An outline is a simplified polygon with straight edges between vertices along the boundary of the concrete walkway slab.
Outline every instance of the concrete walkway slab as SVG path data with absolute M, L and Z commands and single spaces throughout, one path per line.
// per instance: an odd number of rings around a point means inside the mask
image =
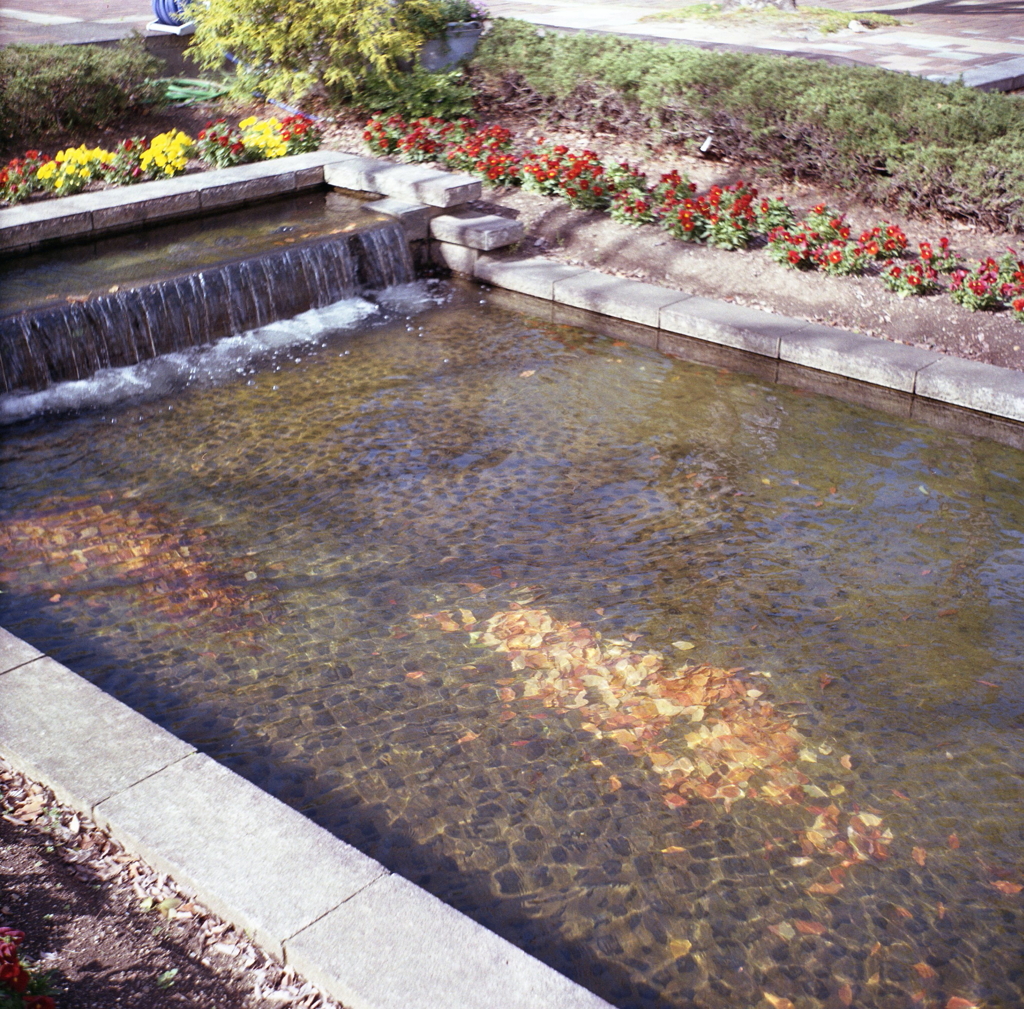
M 481 255 L 477 263 L 475 276 L 482 281 L 493 283 L 507 290 L 549 300 L 553 298 L 554 283 L 588 272 L 582 267 L 571 266 L 540 257 L 518 260 L 504 260 Z
M 0 675 L 36 659 L 41 657 L 42 653 L 30 645 L 1 628 L 0 629 Z
M 60 800 L 90 813 L 100 802 L 195 752 L 193 748 L 50 658 L 43 656 L 0 676 L 0 754 L 13 761 L 35 779 L 49 786 Z
M 1024 422 L 1024 373 L 1018 372 L 984 363 L 945 357 L 941 357 L 918 374 L 915 391 L 918 396 L 966 407 L 980 412 Z
M 701 297 L 693 297 L 662 308 L 660 326 L 663 331 L 689 336 L 773 358 L 778 358 L 781 338 L 806 327 L 806 321 L 773 314 L 729 303 Z
M 520 221 L 493 214 L 481 214 L 467 211 L 454 214 L 447 214 L 436 217 L 429 223 L 432 237 L 441 241 L 458 244 L 482 251 L 489 251 L 507 246 L 521 240 L 525 234 L 523 225 Z
M 662 309 L 685 299 L 690 295 L 644 283 L 606 275 L 592 271 L 585 271 L 576 276 L 555 282 L 553 288 L 555 302 L 577 308 L 593 311 L 638 323 L 657 329 Z
M 394 875 L 379 880 L 287 942 L 287 962 L 350 1009 L 609 1009 L 608 1004 L 404 879 Z
M 809 324 L 799 330 L 782 336 L 779 347 L 779 360 L 802 365 L 806 367 L 909 393 L 914 391 L 917 373 L 942 358 L 934 352 L 902 345 L 831 327 Z
M 141 854 L 154 868 L 167 873 L 219 915 L 249 932 L 259 945 L 281 958 L 286 940 L 387 872 L 380 864 L 342 842 L 304 816 L 198 752 L 101 803 L 94 812 L 97 820 L 128 848 Z

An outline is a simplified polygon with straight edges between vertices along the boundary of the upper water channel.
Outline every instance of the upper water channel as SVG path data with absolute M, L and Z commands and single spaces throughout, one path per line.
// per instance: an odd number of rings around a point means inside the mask
M 944 1007 L 952 997 L 992 1009 L 1024 1005 L 1024 724 L 1024 454 L 735 374 L 690 364 L 507 309 L 484 290 L 419 283 L 370 301 L 360 296 L 181 361 L 6 400 L 0 473 L 1 624 L 383 863 L 624 1009 L 727 1009 L 791 1001 L 799 1009 Z

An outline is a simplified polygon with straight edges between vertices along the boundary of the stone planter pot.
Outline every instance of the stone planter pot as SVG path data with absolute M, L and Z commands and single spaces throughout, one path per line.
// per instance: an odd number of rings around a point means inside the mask
M 422 47 L 419 57 L 420 65 L 426 70 L 434 72 L 450 68 L 473 55 L 484 29 L 483 25 L 480 21 L 450 22 L 444 35 L 440 38 L 428 40 Z

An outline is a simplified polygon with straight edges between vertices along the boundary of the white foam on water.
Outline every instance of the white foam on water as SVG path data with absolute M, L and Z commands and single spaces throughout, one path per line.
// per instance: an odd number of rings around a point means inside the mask
M 379 312 L 379 306 L 362 298 L 348 298 L 323 308 L 313 309 L 287 320 L 282 320 L 239 335 L 224 338 L 211 345 L 165 355 L 130 366 L 102 370 L 87 379 L 60 383 L 39 392 L 0 394 L 0 424 L 8 424 L 45 414 L 115 406 L 124 402 L 158 398 L 190 385 L 214 385 L 242 374 L 255 359 L 319 341 L 328 333 L 350 329 Z
M 393 314 L 409 316 L 446 303 L 451 300 L 451 291 L 448 284 L 435 280 L 419 280 L 389 287 L 377 293 L 375 297 L 378 303 Z

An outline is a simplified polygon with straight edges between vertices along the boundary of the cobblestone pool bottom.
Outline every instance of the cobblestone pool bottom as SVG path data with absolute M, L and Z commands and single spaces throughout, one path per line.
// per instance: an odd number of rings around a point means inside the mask
M 1018 453 L 511 314 L 463 290 L 447 306 L 308 346 L 235 380 L 167 398 L 7 427 L 0 456 L 1 623 L 402 874 L 622 1007 L 1019 1007 L 1022 994 L 1024 603 L 1024 456 Z

